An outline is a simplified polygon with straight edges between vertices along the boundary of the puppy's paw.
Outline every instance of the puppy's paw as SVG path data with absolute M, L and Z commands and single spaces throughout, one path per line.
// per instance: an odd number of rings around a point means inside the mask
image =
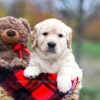
M 31 79 L 32 78 L 34 78 L 40 74 L 40 70 L 35 67 L 27 67 L 24 71 L 24 76 Z
M 57 84 L 59 91 L 65 93 L 70 90 L 72 86 L 71 79 L 72 78 L 68 77 L 67 78 L 63 76 L 59 77 L 57 79 Z

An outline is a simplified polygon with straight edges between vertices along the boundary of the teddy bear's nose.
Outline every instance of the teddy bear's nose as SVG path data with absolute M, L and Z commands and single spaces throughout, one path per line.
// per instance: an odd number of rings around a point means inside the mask
M 12 30 L 11 30 L 7 32 L 7 35 L 10 37 L 12 37 L 16 35 L 16 32 Z

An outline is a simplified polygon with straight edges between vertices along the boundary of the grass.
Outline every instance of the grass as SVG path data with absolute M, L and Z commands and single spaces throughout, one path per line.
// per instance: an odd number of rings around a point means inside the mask
M 32 47 L 31 42 L 28 38 L 28 44 L 27 42 L 28 46 L 28 48 L 31 52 L 32 48 L 31 45 Z
M 83 88 L 80 95 L 80 100 L 100 100 L 100 87 L 95 87 L 91 88 Z
M 87 57 L 100 58 L 100 43 L 93 42 L 89 41 L 83 41 L 82 48 L 82 55 Z M 75 51 L 75 44 L 73 44 L 73 48 Z
M 83 44 L 82 50 L 83 54 L 87 56 L 93 57 L 97 58 L 95 57 L 100 58 L 100 43 L 96 43 L 87 41 L 86 40 Z

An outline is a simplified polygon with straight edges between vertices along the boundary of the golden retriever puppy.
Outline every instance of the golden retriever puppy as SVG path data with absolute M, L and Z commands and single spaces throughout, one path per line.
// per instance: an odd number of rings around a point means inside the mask
M 59 90 L 64 93 L 68 91 L 72 86 L 71 80 L 75 79 L 77 76 L 81 82 L 82 72 L 81 70 L 75 61 L 72 51 L 71 45 L 72 37 L 72 29 L 66 25 L 62 22 L 56 19 L 48 19 L 42 22 L 41 22 L 35 26 L 34 32 L 31 33 L 31 38 L 33 51 L 31 52 L 31 56 L 30 61 L 28 66 L 24 71 L 24 76 L 28 78 L 34 78 L 40 74 L 41 73 L 57 73 L 57 85 Z M 80 87 L 80 86 L 78 87 L 79 89 Z M 81 83 L 79 84 L 81 85 Z

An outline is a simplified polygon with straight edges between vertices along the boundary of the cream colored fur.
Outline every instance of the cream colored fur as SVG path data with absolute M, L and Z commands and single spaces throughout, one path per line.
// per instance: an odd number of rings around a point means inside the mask
M 73 80 L 78 77 L 80 81 L 80 85 L 78 87 L 80 90 L 81 86 L 82 74 L 82 70 L 80 69 L 78 65 L 75 61 L 75 59 L 73 55 L 71 46 L 72 36 L 72 29 L 66 25 L 62 22 L 56 19 L 48 19 L 42 22 L 41 22 L 35 26 L 34 32 L 32 32 L 31 37 L 30 36 L 33 46 L 33 51 L 31 52 L 31 56 L 30 61 L 28 66 L 25 70 L 24 73 L 25 77 L 31 78 L 30 77 L 34 78 L 40 74 L 41 73 L 57 73 L 57 84 L 58 88 L 60 91 L 65 93 L 66 92 L 70 89 L 72 85 L 71 80 Z M 55 52 L 52 53 L 48 51 L 48 45 L 46 44 L 51 41 L 52 41 L 56 43 Z M 48 34 L 45 36 L 44 37 L 43 33 L 47 32 Z M 63 36 L 64 37 L 59 37 L 59 34 L 62 34 Z

